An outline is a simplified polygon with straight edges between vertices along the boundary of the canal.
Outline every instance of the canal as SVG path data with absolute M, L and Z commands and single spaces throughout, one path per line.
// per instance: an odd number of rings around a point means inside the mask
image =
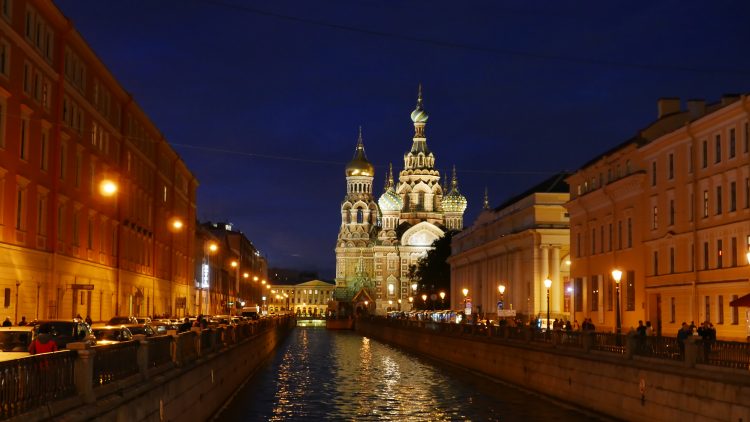
M 219 421 L 282 421 L 311 420 L 344 421 L 348 420 L 445 421 L 465 420 L 486 421 L 593 421 L 598 419 L 541 397 L 416 356 L 350 331 L 333 331 L 318 327 L 298 328 L 292 331 L 273 357 L 244 386 L 215 419 Z

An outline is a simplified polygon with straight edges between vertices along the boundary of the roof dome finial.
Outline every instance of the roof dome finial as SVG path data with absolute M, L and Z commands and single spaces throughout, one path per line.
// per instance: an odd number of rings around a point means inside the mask
M 411 118 L 414 123 L 425 123 L 428 119 L 429 115 L 424 111 L 423 107 L 422 86 L 419 82 L 418 93 L 417 104 L 415 109 L 411 114 Z
M 384 192 L 378 200 L 378 204 L 381 210 L 385 212 L 396 211 L 400 211 L 403 206 L 403 199 L 395 191 L 392 170 L 392 164 L 389 163 L 389 169 L 386 181 Z
M 364 148 L 362 132 L 362 128 L 360 125 L 357 143 L 353 159 L 348 163 L 345 170 L 346 172 L 346 176 L 367 176 L 371 177 L 374 176 L 374 166 L 369 161 L 366 156 Z
M 489 207 L 488 189 L 485 185 L 484 200 L 483 205 L 483 209 L 488 210 L 489 210 L 490 206 Z

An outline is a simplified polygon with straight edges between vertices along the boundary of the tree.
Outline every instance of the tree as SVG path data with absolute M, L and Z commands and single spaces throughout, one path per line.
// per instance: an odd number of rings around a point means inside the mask
M 419 260 L 416 272 L 416 279 L 420 280 L 422 293 L 429 295 L 437 294 L 441 291 L 449 292 L 450 286 L 450 267 L 447 260 L 451 254 L 451 244 L 452 238 L 458 231 L 447 231 L 444 236 L 434 241 L 432 245 L 433 249 L 427 252 L 427 255 Z

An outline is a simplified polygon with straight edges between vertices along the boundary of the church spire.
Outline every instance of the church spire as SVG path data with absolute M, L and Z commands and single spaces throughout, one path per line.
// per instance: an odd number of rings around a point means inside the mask
M 346 176 L 367 176 L 371 177 L 374 176 L 374 168 L 367 158 L 365 153 L 361 126 L 359 126 L 359 130 L 357 144 L 353 158 L 346 166 Z
M 485 210 L 489 210 L 490 208 L 488 194 L 488 189 L 489 188 L 485 187 L 484 197 L 483 208 Z
M 456 168 L 454 163 L 452 173 L 451 190 L 453 190 L 457 188 L 458 182 L 457 183 Z

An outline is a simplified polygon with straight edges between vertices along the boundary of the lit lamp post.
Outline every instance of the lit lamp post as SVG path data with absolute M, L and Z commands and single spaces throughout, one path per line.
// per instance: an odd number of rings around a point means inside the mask
M 424 304 L 425 310 L 427 309 L 426 304 L 427 296 L 428 295 L 424 294 L 420 297 L 422 297 Z
M 622 275 L 622 271 L 618 269 L 614 269 L 612 272 L 612 276 L 615 281 L 616 285 L 616 332 L 618 335 L 618 339 L 621 332 L 620 307 L 620 283 Z
M 445 309 L 444 308 L 444 299 L 446 295 L 447 294 L 443 291 L 442 290 L 439 294 L 439 295 L 441 299 L 441 308 Z
M 266 296 L 262 296 L 263 306 L 264 309 L 262 310 L 266 311 Z
M 547 311 L 547 334 L 549 337 L 550 323 L 550 288 L 552 284 L 552 280 L 548 278 L 544 280 L 544 284 L 546 288 Z
M 400 299 L 397 300 L 398 304 L 398 310 L 400 313 L 401 309 L 401 306 L 402 300 Z
M 469 292 L 468 288 L 464 288 L 462 291 L 464 298 L 463 302 L 464 306 L 464 312 L 465 310 L 467 301 L 467 297 Z
M 500 294 L 500 303 L 499 307 L 501 311 L 502 310 L 504 309 L 504 293 L 506 288 L 505 285 L 501 284 L 498 286 L 498 290 Z

